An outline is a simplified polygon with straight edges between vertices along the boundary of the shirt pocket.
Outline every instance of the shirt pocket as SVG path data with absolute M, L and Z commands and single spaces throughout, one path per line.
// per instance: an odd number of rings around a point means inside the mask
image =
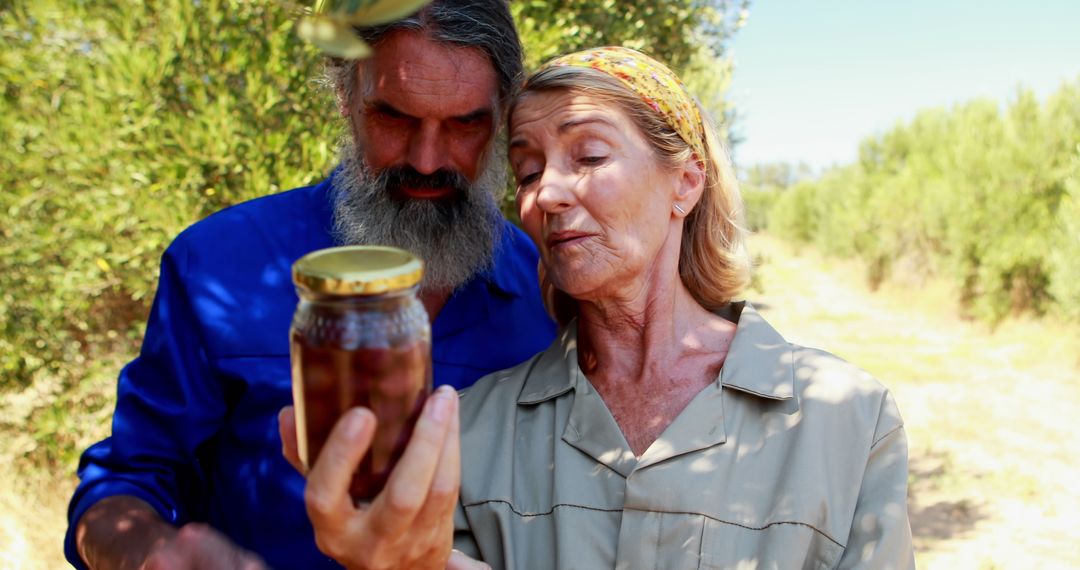
M 815 570 L 835 568 L 843 552 L 842 546 L 809 525 L 796 522 L 779 522 L 756 528 L 706 518 L 702 535 L 700 563 L 698 568 L 708 570 L 720 569 L 749 570 L 785 570 L 792 569 Z

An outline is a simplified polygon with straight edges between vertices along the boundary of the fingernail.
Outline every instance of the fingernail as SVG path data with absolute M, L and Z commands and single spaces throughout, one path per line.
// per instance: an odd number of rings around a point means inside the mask
M 353 408 L 347 412 L 345 419 L 346 424 L 344 427 L 347 435 L 351 438 L 358 437 L 364 430 L 369 420 L 369 414 L 365 412 L 362 408 Z
M 453 389 L 445 386 L 440 386 L 432 395 L 432 400 L 433 398 L 431 413 L 433 419 L 440 422 L 444 421 L 449 415 L 450 406 L 453 395 Z

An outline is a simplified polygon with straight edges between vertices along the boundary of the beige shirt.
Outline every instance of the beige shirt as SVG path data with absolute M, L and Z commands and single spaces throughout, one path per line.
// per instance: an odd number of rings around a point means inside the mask
M 516 367 L 485 377 L 462 395 L 462 489 L 455 524 L 455 547 L 500 569 L 703 568 L 914 568 L 912 543 L 906 507 L 907 445 L 900 414 L 890 393 L 870 376 L 829 353 L 790 344 L 748 304 L 732 304 L 729 318 L 739 323 L 719 379 L 701 391 L 639 459 L 634 455 L 606 405 L 577 365 L 576 328 L 571 324 L 547 350 Z

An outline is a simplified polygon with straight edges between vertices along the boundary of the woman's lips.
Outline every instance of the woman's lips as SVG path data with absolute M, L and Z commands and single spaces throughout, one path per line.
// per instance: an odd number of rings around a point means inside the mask
M 569 248 L 576 245 L 580 244 L 593 235 L 588 233 L 576 231 L 561 231 L 550 234 L 546 241 L 548 249 L 552 251 L 557 251 Z

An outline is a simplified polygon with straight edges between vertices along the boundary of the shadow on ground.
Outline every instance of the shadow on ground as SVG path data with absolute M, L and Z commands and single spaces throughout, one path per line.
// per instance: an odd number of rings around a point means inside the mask
M 990 517 L 984 504 L 970 497 L 950 497 L 941 490 L 950 476 L 950 457 L 947 453 L 932 451 L 912 456 L 909 467 L 909 486 L 908 507 L 913 536 L 917 548 L 936 542 L 967 536 L 984 520 Z

